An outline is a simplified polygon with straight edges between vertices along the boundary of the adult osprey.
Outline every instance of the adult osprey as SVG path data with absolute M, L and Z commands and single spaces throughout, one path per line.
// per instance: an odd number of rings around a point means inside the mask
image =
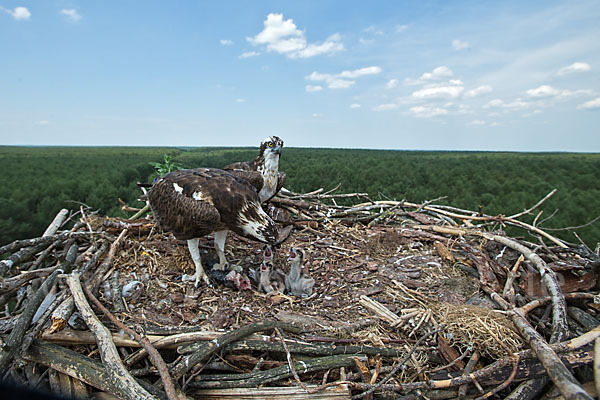
M 250 181 L 257 188 L 260 200 L 262 202 L 268 201 L 278 193 L 283 186 L 286 179 L 286 173 L 278 171 L 279 165 L 279 160 L 284 142 L 278 136 L 271 136 L 261 142 L 259 155 L 252 162 L 239 162 L 227 165 L 223 169 Z
M 203 270 L 198 246 L 199 238 L 214 231 L 214 244 L 220 262 L 213 267 L 223 271 L 228 264 L 224 252 L 227 231 L 231 230 L 242 236 L 272 245 L 278 244 L 276 225 L 261 207 L 256 187 L 252 186 L 248 181 L 223 170 L 208 168 L 198 168 L 171 172 L 154 182 L 148 196 L 149 201 L 156 221 L 162 229 L 172 232 L 177 239 L 186 240 L 196 268 L 194 277 L 197 286 L 201 279 L 210 285 L 210 281 Z

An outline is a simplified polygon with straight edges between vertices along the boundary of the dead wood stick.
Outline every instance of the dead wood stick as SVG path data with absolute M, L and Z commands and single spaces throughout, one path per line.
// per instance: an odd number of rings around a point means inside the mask
M 527 214 L 539 207 L 542 204 L 549 198 L 554 195 L 557 191 L 557 189 L 554 189 L 550 192 L 533 206 L 532 207 L 521 212 L 510 216 L 507 218 L 514 219 L 515 219 Z
M 276 321 L 264 321 L 247 325 L 235 331 L 227 333 L 207 343 L 199 350 L 187 356 L 183 357 L 184 358 L 172 367 L 172 375 L 174 379 L 178 379 L 195 367 L 195 365 L 203 361 L 219 349 L 228 344 L 254 333 L 273 329 L 277 327 L 286 331 L 298 334 L 301 332 L 301 328 L 293 325 Z
M 45 277 L 49 275 L 59 267 L 57 266 L 47 268 L 39 269 L 22 273 L 19 275 L 9 278 L 0 281 L 0 294 L 14 291 L 26 283 L 33 279 Z
M 189 383 L 189 386 L 195 388 L 245 388 L 258 386 L 292 377 L 292 373 L 288 364 L 282 366 L 263 371 L 241 374 L 213 375 L 201 375 L 197 377 L 195 381 Z M 344 367 L 350 367 L 354 365 L 354 358 L 357 355 L 348 354 L 346 355 L 339 355 L 322 357 L 295 362 L 292 366 L 300 373 L 307 373 Z M 359 359 L 366 361 L 366 356 L 358 355 Z M 338 382 L 335 384 L 347 383 L 349 382 Z
M 79 274 L 70 274 L 67 281 L 77 307 L 89 328 L 95 335 L 99 350 L 103 363 L 111 372 L 109 382 L 114 391 L 122 397 L 131 400 L 142 399 L 158 399 L 139 385 L 139 383 L 129 373 L 122 363 L 118 352 L 112 340 L 110 332 L 98 319 L 93 312 L 86 300 L 82 289 Z
M 44 243 L 49 245 L 51 243 L 57 241 L 63 241 L 67 239 L 73 239 L 88 238 L 90 234 L 89 232 L 65 232 L 49 236 L 28 239 L 18 240 L 4 246 L 0 247 L 0 254 L 11 253 L 15 251 L 25 247 L 29 247 Z M 102 233 L 98 232 L 92 232 L 95 234 L 102 235 Z
M 513 369 L 511 361 L 514 355 L 510 355 L 489 365 L 479 369 L 469 374 L 463 374 L 462 371 L 448 374 L 452 377 L 445 379 L 429 379 L 424 381 L 420 381 L 400 384 L 381 385 L 378 389 L 395 392 L 401 392 L 426 389 L 435 390 L 452 388 L 476 381 L 483 382 L 487 385 L 493 385 L 500 384 L 505 381 L 510 375 Z M 520 361 L 517 370 L 517 374 L 514 380 L 518 381 L 542 376 L 546 376 L 547 372 L 541 363 L 537 359 L 529 357 Z M 591 363 L 593 358 L 593 349 L 581 349 L 571 353 L 562 355 L 562 361 L 571 368 L 573 368 Z M 351 382 L 350 385 L 359 390 L 374 389 L 376 385 L 369 385 L 362 383 Z M 529 350 L 517 353 L 519 354 L 531 351 Z
M 519 361 L 518 357 L 514 357 L 513 366 L 512 372 L 511 373 L 507 379 L 507 380 L 492 390 L 488 392 L 482 396 L 476 399 L 477 400 L 483 400 L 488 398 L 494 395 L 509 386 L 513 381 L 515 377 L 518 370 L 518 367 Z
M 538 307 L 546 304 L 551 301 L 552 297 L 546 296 L 547 297 L 542 297 L 534 300 L 518 308 L 524 315 L 528 314 L 529 312 Z M 568 293 L 564 295 L 565 300 L 582 299 L 593 300 L 596 295 L 592 293 L 578 292 L 574 292 L 572 293 Z
M 51 274 L 45 281 L 36 293 L 30 298 L 13 329 L 0 350 L 0 374 L 6 372 L 20 347 L 23 340 L 25 332 L 31 323 L 33 317 L 46 295 L 46 294 L 54 284 L 59 274 L 64 271 L 58 269 Z
M 150 210 L 150 205 L 148 202 L 144 207 L 135 214 L 128 219 L 130 220 L 134 220 L 140 217 L 146 213 Z
M 463 371 L 463 375 L 467 375 L 471 374 L 478 362 L 480 357 L 479 352 L 475 351 L 470 358 L 465 367 Z M 469 385 L 465 384 L 459 387 L 458 394 L 457 398 L 461 399 L 465 397 L 467 393 L 468 386 Z
M 119 392 L 115 392 L 110 383 L 111 379 L 111 371 L 99 362 L 67 348 L 36 339 L 29 348 L 22 356 L 25 360 L 43 365 L 70 376 L 102 391 L 108 392 L 114 395 L 122 397 Z M 159 399 L 166 399 L 166 395 L 155 387 L 141 380 L 138 382 L 147 390 Z
M 179 399 L 166 365 L 162 357 L 152 345 L 146 336 L 143 337 L 117 319 L 113 314 L 109 312 L 91 292 L 88 288 L 84 286 L 83 289 L 86 295 L 104 315 L 108 318 L 120 329 L 131 336 L 142 345 L 147 352 L 152 363 L 157 369 L 161 377 L 165 391 L 169 400 L 177 400 Z
M 575 399 L 592 399 L 582 388 L 569 370 L 565 366 L 560 359 L 540 334 L 529 324 L 524 315 L 504 300 L 501 296 L 496 293 L 492 293 L 491 297 L 495 301 L 503 308 L 511 311 L 513 322 L 519 331 L 521 335 L 528 343 L 546 370 L 549 376 L 566 400 Z
M 43 242 L 29 247 L 22 248 L 9 256 L 9 257 L 0 261 L 0 276 L 4 275 L 11 269 L 13 265 L 17 264 L 17 265 L 28 260 L 35 254 L 43 250 L 52 243 Z
M 286 344 L 289 352 L 296 354 L 303 354 L 315 356 L 319 356 L 343 354 L 362 354 L 374 356 L 379 355 L 386 357 L 403 357 L 407 350 L 399 348 L 390 348 L 367 346 L 363 346 L 323 344 L 307 343 L 286 339 Z M 232 352 L 237 352 L 246 350 L 255 351 L 281 352 L 281 346 L 279 343 L 262 340 L 256 340 L 251 339 L 234 342 L 226 346 L 225 351 Z M 180 354 L 186 354 L 199 348 L 200 344 L 192 344 L 190 345 L 180 346 L 177 351 Z
M 90 287 L 94 293 L 98 290 L 104 275 L 111 265 L 119 245 L 127 230 L 124 230 L 114 242 L 110 245 L 110 249 L 106 257 L 99 267 L 96 270 L 94 275 L 85 286 L 90 286 Z M 56 309 L 52 316 L 52 325 L 49 330 L 51 332 L 55 332 L 64 328 L 68 320 L 72 314 L 75 307 L 73 297 L 69 297 Z M 100 256 L 106 251 L 108 244 L 105 242 L 92 258 L 79 272 L 80 275 L 84 274 L 90 268 L 97 263 Z
M 51 236 L 55 234 L 66 219 L 68 215 L 69 211 L 68 210 L 64 208 L 60 210 L 51 223 L 47 228 L 43 234 L 42 237 Z

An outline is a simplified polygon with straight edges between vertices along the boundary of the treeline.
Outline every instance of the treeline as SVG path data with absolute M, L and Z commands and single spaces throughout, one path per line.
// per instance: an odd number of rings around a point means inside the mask
M 287 188 L 301 193 L 321 188 L 329 189 L 341 182 L 341 192 L 367 192 L 372 199 L 391 199 L 418 202 L 446 196 L 435 203 L 474 210 L 481 206 L 486 214 L 512 214 L 529 207 L 555 188 L 559 191 L 543 205 L 540 220 L 546 230 L 585 224 L 600 214 L 600 154 L 545 153 L 434 152 L 336 149 L 284 148 L 280 168 L 288 174 Z M 136 181 L 151 182 L 155 169 L 148 162 L 162 162 L 165 154 L 184 167 L 220 167 L 232 162 L 253 159 L 257 153 L 257 148 L 197 148 L 193 149 L 141 147 L 0 147 L 1 188 L 0 195 L 0 244 L 40 234 L 60 208 L 79 209 L 80 202 L 109 216 L 124 216 L 117 199 L 121 198 L 132 206 L 142 205 L 136 201 L 140 194 Z M 575 230 L 591 248 L 600 240 L 600 222 Z M 570 231 L 551 232 L 573 243 L 578 241 Z

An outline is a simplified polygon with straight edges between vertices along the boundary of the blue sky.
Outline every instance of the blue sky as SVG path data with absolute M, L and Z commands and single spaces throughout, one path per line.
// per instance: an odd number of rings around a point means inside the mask
M 0 145 L 158 145 L 181 146 L 257 146 L 265 136 L 279 135 L 287 146 L 439 150 L 583 151 L 600 152 L 600 3 L 596 1 L 230 1 L 84 1 L 68 0 L 24 1 L 0 0 Z

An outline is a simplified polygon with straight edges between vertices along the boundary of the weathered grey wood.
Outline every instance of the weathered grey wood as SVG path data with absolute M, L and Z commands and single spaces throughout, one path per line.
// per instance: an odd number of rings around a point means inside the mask
M 25 360 L 37 363 L 51 368 L 57 371 L 68 375 L 102 391 L 109 392 L 115 395 L 119 393 L 114 391 L 110 383 L 111 379 L 111 371 L 105 368 L 101 363 L 74 351 L 42 340 L 35 340 L 30 347 L 22 356 Z M 145 383 L 141 380 L 138 384 L 142 385 L 156 397 L 166 400 L 166 395 L 151 385 Z
M 269 400 L 324 400 L 351 399 L 350 391 L 346 384 L 335 387 L 331 387 L 317 393 L 310 394 L 300 387 L 277 387 L 255 388 L 208 389 L 198 390 L 194 392 L 194 399 L 198 399 L 209 400 L 213 399 L 252 400 L 258 400 L 262 399 Z M 313 385 L 306 385 L 310 388 L 317 387 Z
M 42 237 L 51 236 L 55 234 L 66 219 L 68 215 L 69 211 L 66 209 L 61 209 L 49 226 L 47 228 L 43 234 Z
M 74 273 L 68 277 L 67 281 L 75 302 L 75 304 L 90 329 L 94 334 L 103 363 L 110 371 L 109 382 L 114 393 L 118 393 L 124 398 L 129 400 L 146 399 L 157 399 L 147 391 L 132 377 L 123 364 L 116 347 L 112 340 L 111 333 L 100 321 L 94 314 L 83 293 L 80 280 L 79 274 Z
M 204 344 L 204 346 L 195 352 L 183 357 L 184 358 L 172 367 L 172 375 L 174 379 L 178 379 L 208 357 L 219 349 L 228 344 L 254 333 L 273 329 L 277 327 L 288 332 L 296 333 L 300 333 L 300 328 L 295 326 L 277 321 L 265 321 L 245 326 L 235 331 L 227 333 L 214 340 Z
M 37 292 L 30 298 L 25 307 L 18 320 L 6 341 L 0 350 L 0 373 L 4 373 L 8 369 L 24 338 L 25 332 L 31 323 L 33 317 L 50 288 L 53 286 L 59 274 L 63 272 L 62 270 L 55 270 L 45 281 Z
M 200 388 L 250 388 L 288 378 L 294 376 L 288 364 L 264 371 L 260 371 L 244 374 L 214 375 L 201 375 L 194 381 L 189 384 L 191 387 Z M 293 364 L 297 373 L 300 374 L 343 367 L 349 367 L 355 365 L 354 357 L 358 358 L 364 362 L 367 356 L 361 355 L 351 355 L 341 355 L 322 357 L 296 362 Z

